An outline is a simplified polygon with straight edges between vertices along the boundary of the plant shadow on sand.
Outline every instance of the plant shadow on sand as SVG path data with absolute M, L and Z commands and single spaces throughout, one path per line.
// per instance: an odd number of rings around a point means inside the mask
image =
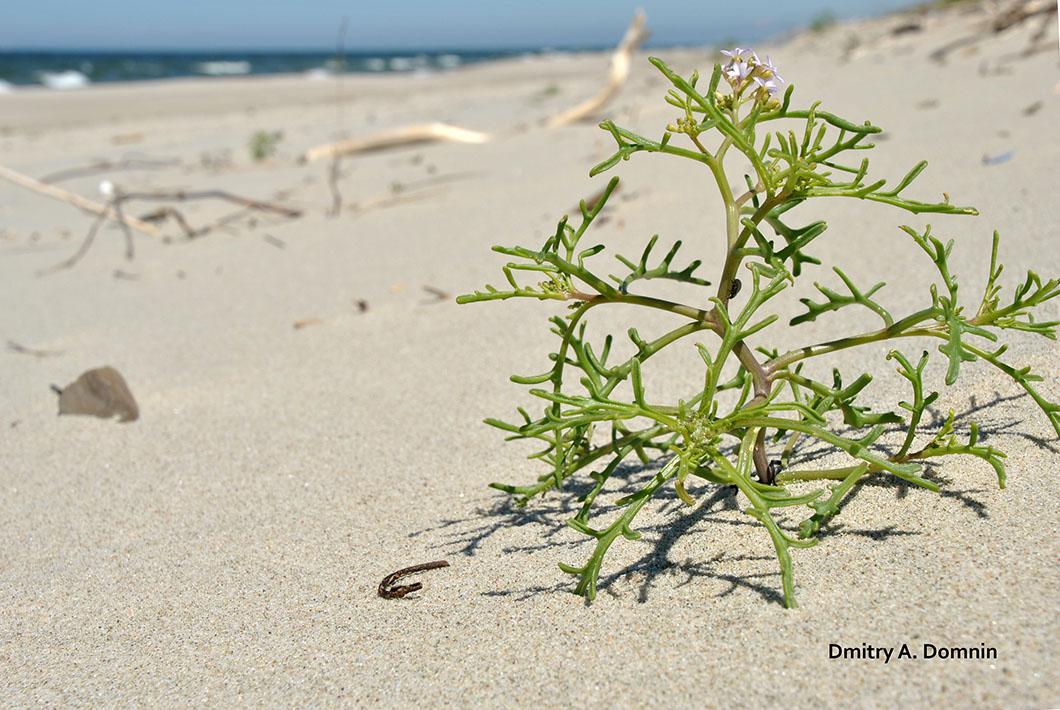
M 690 509 L 679 498 L 671 485 L 653 497 L 654 509 L 659 522 L 638 526 L 648 550 L 638 559 L 619 568 L 603 569 L 598 588 L 614 597 L 627 597 L 630 585 L 635 588 L 637 602 L 646 603 L 656 582 L 665 577 L 684 576 L 675 586 L 682 587 L 701 579 L 722 581 L 727 587 L 715 595 L 722 598 L 742 589 L 757 593 L 764 601 L 784 605 L 776 556 L 735 554 L 722 550 L 705 559 L 674 561 L 674 549 L 680 539 L 710 533 L 715 524 L 757 529 L 756 522 L 742 513 L 735 486 L 703 488 L 697 505 Z M 571 539 L 563 522 L 578 512 L 581 498 L 589 492 L 593 483 L 587 476 L 568 479 L 561 491 L 533 499 L 521 508 L 515 496 L 499 493 L 467 516 L 442 520 L 438 524 L 409 534 L 413 537 L 442 530 L 448 539 L 438 545 L 454 555 L 475 556 L 486 539 L 510 529 L 534 525 L 540 528 L 539 544 L 504 546 L 504 554 L 528 553 L 547 549 L 554 552 L 555 561 L 574 561 L 588 549 L 585 539 Z M 1057 444 L 1021 430 L 1025 393 L 1004 396 L 996 392 L 985 402 L 971 396 L 965 409 L 955 415 L 955 423 L 966 423 L 978 412 L 994 409 L 992 420 L 979 426 L 980 440 L 1002 435 L 1022 438 L 1041 448 L 1060 454 Z M 980 497 L 987 488 L 953 489 L 954 479 L 943 473 L 955 467 L 926 460 L 923 477 L 941 486 L 940 497 L 955 500 L 981 520 L 989 517 L 989 509 Z M 900 521 L 878 528 L 861 528 L 845 523 L 842 514 L 825 522 L 817 534 L 824 541 L 849 535 L 883 541 L 893 537 L 920 535 L 919 531 L 903 528 Z M 631 493 L 662 467 L 665 456 L 647 464 L 622 464 L 610 479 L 619 485 L 615 497 Z M 893 476 L 879 476 L 858 483 L 846 500 L 844 507 L 866 488 L 892 490 L 896 501 L 906 498 L 915 485 Z M 486 596 L 513 597 L 521 601 L 539 594 L 573 590 L 572 581 L 565 575 L 554 585 L 484 592 Z M 833 453 L 826 445 L 815 443 L 795 446 L 790 463 L 794 467 Z M 810 514 L 801 506 L 778 518 L 778 522 L 788 534 L 797 534 L 799 521 Z M 930 436 L 941 429 L 948 416 L 930 408 L 931 422 L 922 422 L 919 432 Z M 904 432 L 902 425 L 893 425 L 891 434 Z M 750 566 L 757 571 L 737 571 Z

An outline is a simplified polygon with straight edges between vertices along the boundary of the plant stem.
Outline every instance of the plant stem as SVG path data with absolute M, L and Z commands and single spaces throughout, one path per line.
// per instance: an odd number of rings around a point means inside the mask
M 600 305 L 606 303 L 621 303 L 644 306 L 667 311 L 704 323 L 713 328 L 716 321 L 716 317 L 713 311 L 707 310 L 652 297 L 632 294 L 622 294 L 610 295 L 588 294 L 576 290 L 567 295 L 572 299 L 582 300 L 592 305 Z
M 917 312 L 887 327 L 857 335 L 803 347 L 786 353 L 765 363 L 765 371 L 771 376 L 778 371 L 800 360 L 868 343 L 901 337 L 929 336 L 943 338 L 947 337 L 945 331 L 934 328 L 926 328 L 906 329 L 937 315 L 939 311 L 935 306 Z

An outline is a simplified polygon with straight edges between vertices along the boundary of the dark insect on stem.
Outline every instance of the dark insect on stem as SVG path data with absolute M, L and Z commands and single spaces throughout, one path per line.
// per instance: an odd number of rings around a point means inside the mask
M 730 290 L 729 299 L 733 298 L 740 292 L 742 285 L 741 281 L 738 279 L 734 279 Z
M 418 582 L 408 585 L 393 586 L 397 580 L 409 575 L 420 572 L 449 566 L 448 562 L 443 560 L 413 566 L 396 571 L 386 576 L 381 582 L 378 588 L 378 596 L 389 599 L 400 598 L 423 587 L 422 583 Z

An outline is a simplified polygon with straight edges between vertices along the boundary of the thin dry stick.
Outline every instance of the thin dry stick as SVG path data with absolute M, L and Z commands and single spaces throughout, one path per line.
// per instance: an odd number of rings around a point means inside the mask
M 1030 54 L 1047 49 L 1051 49 L 1052 43 L 1048 36 L 1051 30 L 1053 22 L 1051 15 L 1060 13 L 1060 3 L 1056 7 L 1052 7 L 1050 12 L 1042 14 L 1039 27 L 1030 38 L 1031 43 L 1025 51 L 1025 54 Z M 1060 18 L 1058 18 L 1058 30 L 1060 30 Z
M 975 44 L 992 34 L 998 34 L 1035 16 L 1044 15 L 1043 27 L 1031 39 L 1031 45 L 1024 54 L 1032 53 L 1038 49 L 1034 45 L 1043 37 L 1050 15 L 1057 12 L 1057 4 L 1051 0 L 1018 0 L 1003 11 L 996 13 L 981 32 L 957 39 L 937 49 L 931 53 L 930 58 L 942 63 L 950 53 L 961 47 Z
M 401 127 L 366 136 L 326 144 L 312 148 L 301 156 L 301 162 L 311 162 L 318 159 L 338 155 L 348 155 L 376 150 L 439 140 L 468 143 L 484 143 L 491 140 L 490 134 L 438 122 L 432 122 Z
M 142 217 L 146 221 L 150 221 L 163 220 L 167 217 L 172 217 L 178 224 L 189 239 L 195 238 L 199 234 L 192 229 L 182 214 L 174 208 L 170 207 L 162 207 Z
M 100 227 L 107 217 L 106 212 L 100 212 L 92 224 L 85 238 L 76 253 L 66 260 L 55 265 L 38 271 L 37 277 L 45 276 L 66 269 L 71 268 L 78 263 L 88 251 Z
M 1057 12 L 1057 3 L 1053 0 L 1020 0 L 1009 7 L 991 22 L 991 29 L 996 33 L 1002 32 L 1010 27 L 1020 23 L 1033 16 L 1045 13 L 1051 14 Z
M 332 204 L 328 213 L 328 217 L 335 217 L 340 214 L 342 206 L 342 196 L 338 186 L 338 182 L 340 175 L 340 168 L 341 156 L 338 154 L 334 154 L 329 167 L 328 176 L 328 183 L 332 198 Z
M 64 169 L 50 174 L 41 178 L 41 183 L 52 183 L 76 177 L 102 172 L 109 172 L 124 169 L 142 169 L 172 167 L 180 164 L 180 158 L 160 159 L 136 158 L 128 158 L 116 161 L 101 160 L 87 166 Z
M 187 191 L 180 190 L 172 192 L 135 193 L 125 193 L 122 200 L 141 199 L 163 201 L 183 201 L 214 198 L 236 203 L 252 209 L 279 214 L 286 217 L 295 218 L 302 216 L 302 211 L 267 202 L 260 201 L 235 195 L 223 190 L 213 190 Z
M 0 165 L 0 177 L 21 186 L 36 192 L 71 204 L 87 212 L 125 223 L 128 227 L 155 237 L 162 237 L 162 232 L 154 226 L 140 220 L 129 217 L 123 219 L 119 212 L 111 205 L 104 205 L 54 186 L 45 184 L 35 179 Z
M 424 291 L 433 296 L 434 296 L 436 301 L 443 301 L 451 299 L 452 295 L 442 289 L 429 285 L 423 285 L 422 287 Z
M 7 344 L 8 350 L 16 353 L 30 355 L 39 358 L 50 357 L 62 355 L 64 351 L 48 350 L 43 350 L 34 348 L 30 348 L 14 341 L 8 339 Z
M 638 10 L 619 45 L 612 56 L 608 82 L 597 95 L 580 103 L 564 112 L 545 120 L 546 127 L 554 127 L 590 118 L 594 115 L 616 95 L 627 79 L 630 71 L 633 53 L 648 37 L 650 33 L 645 28 L 645 15 L 643 11 Z
M 131 261 L 134 257 L 134 245 L 132 235 L 126 222 L 121 206 L 122 201 L 125 197 L 120 188 L 115 187 L 114 196 L 110 202 L 118 216 L 118 221 L 122 227 L 126 242 L 126 259 Z
M 359 202 L 353 202 L 347 203 L 347 207 L 359 214 L 378 209 L 383 209 L 424 199 L 447 192 L 449 188 L 444 186 L 427 188 L 405 193 L 395 193 L 391 190 L 384 191 Z
M 225 227 L 231 223 L 246 217 L 254 211 L 254 207 L 245 207 L 218 218 L 204 225 L 197 230 L 193 230 L 188 226 L 186 221 L 182 224 L 189 239 L 199 237 L 217 229 Z M 274 199 L 284 199 L 295 190 L 288 188 L 289 189 L 279 190 L 274 193 Z M 171 208 L 165 208 L 170 210 L 172 214 L 175 218 L 183 220 L 179 212 Z
M 470 179 L 483 175 L 482 171 L 465 171 L 432 176 L 408 183 L 397 184 L 386 190 L 374 194 L 360 201 L 354 201 L 347 203 L 347 207 L 358 213 L 363 213 L 371 210 L 387 208 L 437 195 L 443 194 L 448 191 L 447 183 Z
M 241 208 L 215 219 L 199 228 L 193 230 L 189 227 L 186 233 L 189 239 L 197 238 L 219 229 L 226 227 L 230 224 L 246 217 L 254 211 L 249 208 Z M 173 210 L 175 217 L 177 213 Z
M 344 43 L 348 21 L 348 17 L 344 16 L 342 20 L 336 41 L 337 68 L 336 81 L 336 138 L 340 139 L 344 138 L 343 126 L 344 120 L 343 76 L 345 72 L 345 62 Z M 332 156 L 328 177 L 328 183 L 332 196 L 332 204 L 328 213 L 328 217 L 336 217 L 341 213 L 342 199 L 338 184 L 340 173 L 340 166 L 341 156 L 337 153 Z

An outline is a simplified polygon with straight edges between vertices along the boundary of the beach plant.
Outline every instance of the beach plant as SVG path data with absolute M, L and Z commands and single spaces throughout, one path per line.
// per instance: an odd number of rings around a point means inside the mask
M 817 13 L 811 18 L 809 28 L 816 33 L 820 33 L 837 25 L 837 19 L 834 13 L 828 8 Z
M 765 528 L 779 560 L 785 604 L 796 607 L 791 551 L 816 545 L 818 534 L 860 484 L 874 477 L 890 477 L 937 492 L 940 484 L 923 463 L 941 456 L 974 456 L 992 466 L 1000 486 L 1005 487 L 1004 453 L 981 441 L 975 422 L 960 432 L 952 409 L 939 428 L 928 408 L 940 397 L 924 380 L 930 352 L 911 357 L 897 343 L 936 340 L 946 368 L 945 385 L 953 385 L 971 362 L 981 360 L 1017 382 L 1044 413 L 1060 437 L 1060 407 L 1034 388 L 1040 377 L 1003 359 L 1007 346 L 996 344 L 1001 330 L 1021 330 L 1055 339 L 1056 322 L 1036 322 L 1031 310 L 1060 294 L 1060 282 L 1030 273 L 1004 298 L 995 231 L 985 292 L 977 302 L 967 303 L 949 264 L 953 245 L 924 228 L 900 227 L 910 256 L 927 257 L 937 275 L 924 284 L 925 307 L 905 315 L 892 315 L 877 297 L 884 285 L 860 286 L 835 266 L 836 286 L 815 285 L 819 296 L 799 299 L 806 310 L 789 321 L 792 328 L 846 308 L 862 309 L 876 323 L 864 330 L 782 351 L 765 340 L 782 325 L 767 306 L 821 261 L 810 250 L 827 229 L 824 220 L 795 225 L 789 210 L 821 198 L 848 198 L 879 203 L 915 214 L 975 215 L 973 208 L 907 198 L 907 190 L 928 164 L 920 161 L 893 187 L 868 176 L 869 161 L 844 157 L 874 147 L 866 140 L 881 130 L 868 122 L 856 124 L 818 108 L 792 108 L 792 93 L 770 61 L 738 47 L 715 65 L 708 81 L 679 75 L 658 58 L 650 60 L 672 85 L 666 99 L 680 114 L 655 141 L 605 120 L 601 125 L 617 143 L 617 152 L 589 172 L 598 175 L 641 153 L 656 153 L 700 163 L 724 204 L 725 255 L 713 285 L 701 276 L 701 260 L 679 261 L 680 240 L 660 254 L 656 234 L 635 259 L 618 256 L 619 270 L 609 276 L 600 257 L 605 245 L 586 245 L 584 239 L 618 184 L 615 177 L 591 206 L 582 200 L 578 225 L 564 218 L 540 248 L 493 247 L 511 260 L 502 268 L 506 283 L 457 298 L 462 303 L 524 298 L 557 303 L 550 321 L 558 342 L 544 373 L 510 378 L 544 404 L 537 417 L 520 407 L 518 422 L 486 420 L 515 439 L 539 442 L 543 448 L 530 456 L 548 467 L 534 484 L 490 484 L 525 503 L 587 472 L 580 510 L 566 523 L 596 542 L 584 565 L 559 567 L 578 578 L 576 592 L 593 599 L 605 555 L 617 538 L 638 539 L 634 518 L 668 482 L 684 504 L 697 504 L 687 488 L 694 479 L 737 489 L 746 513 Z M 856 402 L 873 378 L 867 372 L 852 379 L 833 368 L 831 378 L 812 377 L 804 363 L 851 347 L 894 342 L 888 356 L 911 391 L 889 411 L 875 411 Z M 651 338 L 630 327 L 623 357 L 615 335 L 595 340 L 585 329 L 590 312 L 615 303 L 679 317 L 680 324 Z M 687 398 L 659 402 L 645 385 L 645 374 L 660 350 L 694 346 L 703 366 L 691 375 Z M 622 465 L 636 456 L 653 475 L 636 490 L 615 500 L 605 515 L 596 516 L 594 506 Z M 697 297 L 682 301 L 662 297 L 652 286 L 677 281 Z M 840 464 L 815 469 L 793 453 L 814 442 L 813 453 Z M 733 189 L 732 166 L 750 166 L 740 189 Z M 902 243 L 886 243 L 887 260 L 896 259 Z
M 273 132 L 262 130 L 257 130 L 252 134 L 248 140 L 248 149 L 252 158 L 256 162 L 260 162 L 265 160 L 274 156 L 282 136 L 282 132 Z

